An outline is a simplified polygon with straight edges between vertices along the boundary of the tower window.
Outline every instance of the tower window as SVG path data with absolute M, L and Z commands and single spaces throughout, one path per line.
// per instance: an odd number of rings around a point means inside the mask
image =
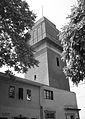
M 23 101 L 23 88 L 19 88 L 19 94 L 18 92 L 19 99 L 22 99 Z
M 59 67 L 59 58 L 56 57 L 57 66 Z
M 34 75 L 34 80 L 36 80 L 36 75 Z

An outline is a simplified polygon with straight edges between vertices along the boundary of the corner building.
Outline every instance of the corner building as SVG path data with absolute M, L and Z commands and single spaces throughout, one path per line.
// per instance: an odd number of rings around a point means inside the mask
M 35 25 L 32 30 L 31 35 L 30 45 L 33 47 L 36 52 L 35 53 L 35 57 L 40 63 L 39 62 L 39 67 L 37 67 L 29 69 L 29 70 L 25 76 L 26 79 L 30 79 L 30 80 L 44 84 L 58 89 L 61 89 L 69 91 L 70 90 L 69 87 L 69 83 L 67 79 L 66 79 L 64 74 L 63 72 L 63 68 L 64 64 L 61 60 L 62 47 L 58 39 L 59 30 L 55 28 L 57 27 L 50 21 L 47 18 L 43 17 L 39 20 L 39 21 L 35 23 Z
M 36 59 L 39 60 L 39 67 L 35 67 L 30 69 L 29 70 L 25 76 L 25 78 L 14 77 L 16 78 L 14 79 L 13 79 L 6 75 L 2 73 L 0 73 L 0 119 L 79 119 L 79 110 L 77 106 L 77 102 L 75 93 L 71 92 L 70 93 L 69 83 L 67 79 L 65 77 L 62 69 L 64 65 L 61 59 L 62 48 L 60 43 L 58 39 L 58 35 L 59 31 L 57 30 L 55 25 L 46 18 L 44 17 L 37 22 L 33 28 L 31 33 L 32 37 L 30 41 L 29 41 L 31 45 L 34 49 L 36 51 L 35 54 Z
M 11 77 L 4 75 L 6 74 L 0 73 L 0 119 L 79 119 L 79 114 L 78 112 L 79 110 L 77 106 L 76 96 L 75 93 L 68 91 L 55 88 L 32 81 L 17 77 L 14 78 L 16 79 L 9 78 Z

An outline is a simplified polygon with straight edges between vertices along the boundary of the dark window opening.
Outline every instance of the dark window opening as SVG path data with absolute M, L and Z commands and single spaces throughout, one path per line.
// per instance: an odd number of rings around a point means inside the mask
M 30 118 L 33 119 L 38 119 L 36 118 Z
M 28 117 L 24 117 L 24 116 L 20 114 L 20 116 L 19 114 L 16 118 L 15 116 L 14 119 L 28 119 Z
M 44 98 L 46 99 L 53 100 L 53 91 L 48 90 L 44 90 Z
M 73 114 L 66 114 L 66 119 L 75 119 L 75 115 Z
M 36 80 L 36 75 L 34 75 L 34 80 Z
M 25 117 L 14 117 L 14 119 L 28 119 Z
M 31 90 L 27 89 L 27 100 L 29 100 L 30 102 L 31 98 Z
M 15 86 L 10 86 L 9 89 L 9 97 L 11 98 L 15 98 Z
M 56 57 L 57 66 L 59 67 L 59 58 Z
M 23 88 L 19 88 L 19 99 L 23 99 Z
M 71 117 L 70 115 L 71 119 L 74 119 L 74 116 L 72 114 Z
M 0 119 L 9 119 L 6 117 L 0 117 Z
M 55 112 L 47 111 L 49 112 L 45 112 L 45 119 L 55 119 Z

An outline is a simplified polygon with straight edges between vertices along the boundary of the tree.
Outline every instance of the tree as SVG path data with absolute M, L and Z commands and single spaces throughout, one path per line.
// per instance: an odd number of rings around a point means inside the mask
M 35 18 L 36 18 L 35 14 L 31 11 L 30 10 L 28 5 L 25 1 L 19 0 L 0 0 L 0 68 L 4 66 L 4 65 L 8 67 L 8 69 L 12 67 L 13 67 L 15 71 L 19 72 L 24 73 L 30 68 L 36 65 L 36 66 L 38 65 L 38 61 L 34 58 L 34 52 L 32 48 L 28 43 L 29 40 L 31 36 L 30 35 L 30 30 L 31 30 L 33 25 L 34 25 Z
M 62 58 L 65 62 L 66 60 L 66 66 L 64 68 L 64 72 L 67 78 L 69 78 L 74 82 L 72 83 L 78 84 L 79 82 L 84 80 L 85 76 L 85 1 L 83 0 L 78 0 L 78 4 L 77 6 L 73 6 L 72 10 L 71 11 L 71 15 L 68 16 L 69 20 L 69 23 L 62 28 L 62 30 L 59 35 L 59 40 L 61 41 L 63 48 Z

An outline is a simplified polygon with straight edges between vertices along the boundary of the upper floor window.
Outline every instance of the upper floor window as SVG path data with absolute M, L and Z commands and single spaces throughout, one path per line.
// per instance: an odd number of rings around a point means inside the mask
M 48 111 L 46 111 L 45 114 L 45 119 L 55 119 L 55 112 L 53 111 L 54 112 Z
M 48 90 L 44 90 L 44 98 L 46 99 L 53 100 L 53 91 Z
M 27 89 L 27 100 L 29 100 L 30 102 L 31 98 L 31 90 Z
M 60 58 L 56 57 L 57 66 L 59 67 L 60 63 L 59 65 L 59 59 Z
M 30 118 L 33 119 L 38 119 L 36 118 Z
M 66 119 L 75 119 L 75 115 L 73 114 L 66 114 Z
M 15 98 L 15 86 L 10 86 L 9 89 L 9 97 L 11 98 Z
M 20 99 L 23 99 L 23 88 L 19 88 L 18 92 L 19 90 L 18 94 L 18 98 Z

